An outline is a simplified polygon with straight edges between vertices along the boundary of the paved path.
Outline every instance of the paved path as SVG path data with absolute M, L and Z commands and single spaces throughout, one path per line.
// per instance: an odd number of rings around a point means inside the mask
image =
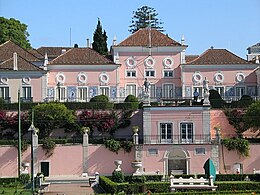
M 49 188 L 49 192 L 45 192 L 44 195 L 93 195 L 95 194 L 93 189 L 87 184 L 83 183 L 73 184 L 67 183 L 63 183 L 61 184 L 51 184 Z

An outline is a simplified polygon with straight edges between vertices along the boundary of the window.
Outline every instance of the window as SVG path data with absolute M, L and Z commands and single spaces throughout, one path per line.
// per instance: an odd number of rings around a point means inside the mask
M 153 70 L 148 70 L 150 71 L 145 71 L 145 76 L 148 77 L 155 77 L 155 71 Z
M 86 101 L 87 99 L 87 87 L 79 87 L 78 90 L 78 100 L 81 101 Z
M 172 130 L 173 126 L 172 123 L 162 123 L 160 124 L 160 128 L 161 142 L 164 143 L 171 143 L 172 141 L 172 136 L 173 132 Z
M 155 84 L 150 84 L 150 96 L 151 98 L 155 98 L 156 96 L 156 88 Z
M 66 91 L 65 87 L 57 87 L 56 89 L 56 93 L 57 95 L 56 96 L 59 101 L 64 101 L 66 98 Z
M 172 78 L 173 76 L 173 71 L 164 71 L 164 77 L 167 78 Z
M 222 98 L 223 96 L 224 98 L 224 87 L 215 87 L 216 91 L 218 91 L 218 92 Z
M 109 87 L 100 87 L 100 95 L 107 95 L 105 96 L 109 97 Z
M 193 123 L 182 123 L 180 124 L 181 130 L 181 143 L 192 143 L 193 141 Z
M 31 87 L 29 86 L 25 87 L 22 87 L 22 101 L 32 101 Z
M 195 148 L 195 155 L 205 155 L 206 153 L 206 149 L 202 147 L 200 148 Z
M 0 98 L 4 98 L 2 99 L 7 100 L 9 99 L 9 87 L 0 87 Z
M 148 151 L 148 155 L 151 156 L 157 156 L 158 154 L 158 149 L 156 148 L 149 148 Z
M 194 91 L 193 92 L 197 90 L 198 94 L 199 92 L 199 97 L 202 97 L 203 93 L 202 90 L 203 92 L 202 87 L 194 87 L 193 89 Z
M 136 71 L 132 70 L 134 71 L 127 71 L 126 73 L 126 77 L 136 77 Z
M 165 84 L 163 85 L 162 94 L 163 98 L 173 98 L 174 96 L 174 89 L 173 84 Z
M 241 98 L 244 94 L 245 96 L 245 87 L 236 87 L 236 94 L 237 98 Z
M 128 84 L 127 86 L 126 84 L 126 96 L 131 95 L 137 96 L 136 95 L 136 85 L 132 84 Z

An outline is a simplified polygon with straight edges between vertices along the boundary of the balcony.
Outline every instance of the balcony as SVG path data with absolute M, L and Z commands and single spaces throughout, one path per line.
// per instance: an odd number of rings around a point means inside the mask
M 167 135 L 163 137 L 164 136 L 156 135 L 143 135 L 143 144 L 209 144 L 213 141 L 212 140 L 210 135 L 196 135 L 189 137 L 184 137 L 180 135 Z
M 20 98 L 21 102 L 25 103 L 29 102 L 33 102 L 33 97 L 22 97 Z

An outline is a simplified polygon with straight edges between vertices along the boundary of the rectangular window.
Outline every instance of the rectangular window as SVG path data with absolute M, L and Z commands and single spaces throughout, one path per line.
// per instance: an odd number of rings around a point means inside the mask
M 206 149 L 202 147 L 198 148 L 195 148 L 195 155 L 205 155 L 206 153 Z
M 150 84 L 150 97 L 152 98 L 156 98 L 156 88 L 155 84 Z
M 173 129 L 172 130 L 173 126 L 172 123 L 162 123 L 161 122 L 160 127 L 161 143 L 172 143 Z
M 151 156 L 157 156 L 158 154 L 158 149 L 156 148 L 149 148 L 148 151 L 148 155 Z
M 100 87 L 100 95 L 107 95 L 105 96 L 109 97 L 109 87 Z
M 56 92 L 57 96 L 56 94 L 57 100 L 61 101 L 65 101 L 66 99 L 66 88 L 64 87 L 58 87 L 56 88 Z
M 87 93 L 88 95 L 87 87 L 79 87 L 78 90 L 78 100 L 81 101 L 87 101 Z
M 193 94 L 195 90 L 196 91 L 199 93 L 199 96 L 197 97 L 201 98 L 203 94 L 203 88 L 201 87 L 194 87 L 193 89 L 193 91 L 194 89 Z
M 126 96 L 131 95 L 137 96 L 136 95 L 136 85 L 132 84 L 128 84 L 127 86 L 126 84 Z
M 193 123 L 181 123 L 180 126 L 181 130 L 180 128 L 181 133 L 180 131 L 181 137 L 181 143 L 193 143 Z
M 164 71 L 164 77 L 167 78 L 172 78 L 173 76 L 173 71 Z
M 174 96 L 174 89 L 173 84 L 164 84 L 162 90 L 162 97 L 165 98 L 173 98 Z
M 0 98 L 4 98 L 2 99 L 7 100 L 9 99 L 9 87 L 0 87 Z
M 216 91 L 218 91 L 218 92 L 222 98 L 223 96 L 224 98 L 224 87 L 215 87 Z
M 29 86 L 25 87 L 22 87 L 22 89 L 21 98 L 23 102 L 31 102 L 32 100 L 32 96 L 31 87 Z
M 145 71 L 145 76 L 148 77 L 155 77 L 155 71 L 153 70 L 147 70 L 149 71 Z
M 127 71 L 126 73 L 126 77 L 136 77 L 136 71 L 134 70 L 130 71 Z
M 245 87 L 236 87 L 236 95 L 237 99 L 240 99 L 244 94 L 245 96 Z

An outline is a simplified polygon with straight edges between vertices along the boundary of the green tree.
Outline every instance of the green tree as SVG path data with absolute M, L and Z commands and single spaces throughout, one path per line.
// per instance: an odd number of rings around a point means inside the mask
M 92 45 L 94 50 L 103 55 L 107 55 L 108 51 L 107 44 L 107 37 L 105 29 L 103 32 L 102 27 L 100 20 L 101 19 L 98 19 L 98 23 L 96 29 L 94 33 L 93 39 L 94 41 Z
M 150 24 L 151 28 L 154 28 L 162 32 L 164 32 L 163 27 L 160 26 L 163 24 L 158 18 L 157 19 L 158 14 L 154 8 L 147 6 L 141 6 L 143 7 L 136 9 L 138 10 L 133 12 L 133 16 L 131 21 L 131 25 L 128 27 L 130 28 L 129 30 L 132 34 L 141 28 L 145 28 L 149 26 Z
M 11 40 L 15 43 L 19 45 L 21 47 L 25 49 L 31 49 L 31 46 L 29 40 L 28 41 L 29 34 L 27 30 L 27 25 L 20 22 L 20 21 L 13 18 L 7 19 L 3 17 L 0 17 L 0 44 L 5 42 L 9 40 Z
M 252 129 L 256 130 L 260 128 L 260 119 L 259 121 L 260 115 L 260 101 L 256 101 L 256 102 L 251 104 L 248 108 L 244 116 L 244 120 L 246 127 L 250 128 L 254 128 Z
M 64 105 L 65 104 L 52 102 L 53 103 L 48 103 L 40 104 L 34 107 L 35 113 L 35 126 L 40 129 L 39 135 L 41 138 L 48 137 L 52 130 L 56 129 L 57 128 L 61 128 L 66 127 L 75 128 L 75 123 L 76 117 L 72 111 L 67 109 L 68 108 Z

